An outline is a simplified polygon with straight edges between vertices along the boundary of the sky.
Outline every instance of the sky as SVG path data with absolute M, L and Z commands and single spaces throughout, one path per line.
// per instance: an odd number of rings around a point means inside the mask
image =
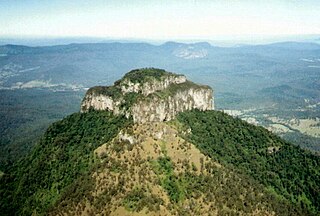
M 314 0 L 214 0 L 103 0 L 93 0 L 89 1 L 79 0 L 0 0 L 0 37 L 66 37 L 71 36 L 92 37 L 128 38 L 167 39 L 173 38 L 188 39 L 196 38 L 201 39 L 220 38 L 229 36 L 238 37 L 246 37 L 254 35 L 297 35 L 320 34 L 320 0 Z

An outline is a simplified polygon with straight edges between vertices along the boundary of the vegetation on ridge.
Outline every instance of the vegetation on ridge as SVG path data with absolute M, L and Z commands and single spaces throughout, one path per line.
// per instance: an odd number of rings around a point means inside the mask
M 152 123 L 132 125 L 131 121 L 120 115 L 116 116 L 109 112 L 99 112 L 88 109 L 88 113 L 76 113 L 50 126 L 31 154 L 16 163 L 11 168 L 0 174 L 0 194 L 3 198 L 0 204 L 0 210 L 3 215 L 60 214 L 85 213 L 88 203 L 90 210 L 87 214 L 109 214 L 114 210 L 136 212 L 148 210 L 155 212 L 164 210 L 174 215 L 183 215 L 187 214 L 200 215 L 215 211 L 219 215 L 245 214 L 318 215 L 320 211 L 320 187 L 320 161 L 319 157 L 292 145 L 262 128 L 254 126 L 217 111 L 202 112 L 195 110 L 179 114 L 178 118 L 170 123 Z M 172 84 L 163 91 L 157 91 L 145 98 L 141 93 L 130 92 L 122 95 L 120 86 L 104 87 L 96 87 L 97 91 L 119 100 L 121 110 L 126 111 L 139 100 L 147 100 L 152 103 L 156 97 L 162 99 L 183 90 L 203 87 L 190 82 Z M 136 82 L 142 82 L 155 77 L 161 79 L 167 72 L 157 69 L 142 69 L 128 72 L 128 77 Z
M 64 119 L 53 124 L 49 127 L 39 143 L 29 155 L 18 162 L 12 170 L 1 178 L 0 191 L 1 202 L 0 207 L 0 212 L 4 215 L 31 215 L 32 212 L 43 213 L 55 204 L 66 191 L 67 188 L 73 184 L 75 180 L 82 177 L 91 170 L 95 162 L 93 150 L 102 144 L 108 142 L 118 133 L 120 129 L 130 124 L 130 120 L 121 116 L 113 116 L 111 113 L 104 111 L 99 112 L 93 111 L 86 113 L 76 113 L 69 116 Z
M 143 83 L 151 78 L 156 78 L 154 79 L 160 80 L 165 77 L 172 76 L 177 77 L 181 75 L 169 72 L 168 72 L 162 69 L 152 68 L 143 68 L 141 69 L 136 69 L 129 72 L 125 74 L 125 76 L 120 80 L 115 83 L 115 84 L 120 82 L 123 80 L 127 79 L 134 83 Z
M 138 102 L 152 102 L 156 99 L 160 99 L 162 100 L 166 99 L 170 96 L 174 96 L 180 92 L 186 92 L 191 89 L 195 90 L 206 89 L 212 89 L 208 86 L 204 85 L 200 85 L 187 80 L 181 83 L 177 83 L 173 82 L 166 85 L 161 89 L 155 85 L 154 89 L 152 89 L 152 85 L 154 80 L 161 80 L 167 77 L 172 76 L 176 77 L 180 76 L 180 75 L 165 71 L 165 70 L 153 68 L 147 68 L 143 69 L 139 69 L 133 70 L 129 72 L 121 79 L 115 82 L 114 86 L 96 86 L 89 89 L 85 95 L 94 97 L 98 95 L 101 95 L 109 97 L 116 103 L 120 111 L 124 114 L 135 104 Z M 127 92 L 122 90 L 122 87 L 128 88 L 128 79 L 130 82 L 142 84 L 139 90 L 135 89 Z M 140 92 L 144 92 L 143 84 L 147 82 L 150 81 L 151 87 L 147 85 L 146 89 L 150 89 L 150 93 L 146 96 Z M 83 102 L 86 102 L 86 100 L 91 100 L 91 97 L 84 97 Z M 86 107 L 87 105 L 83 106 L 84 110 L 90 109 L 90 107 Z
M 113 86 L 96 86 L 89 89 L 87 93 L 88 94 L 104 95 L 109 96 L 113 98 L 117 98 L 122 96 L 121 87 L 121 85 L 128 85 L 125 83 L 121 83 L 125 80 L 129 80 L 133 83 L 143 83 L 153 78 L 157 80 L 160 80 L 165 77 L 171 76 L 175 76 L 176 77 L 180 75 L 176 74 L 173 73 L 169 72 L 168 72 L 162 69 L 150 68 L 144 68 L 142 69 L 136 69 L 129 72 L 125 74 L 123 78 L 115 82 Z
M 248 214 L 261 215 L 275 214 L 280 215 L 304 215 L 301 211 L 288 202 L 280 199 L 269 191 L 264 191 L 262 186 L 247 175 L 237 173 L 235 170 L 220 165 L 201 154 L 193 145 L 176 136 L 177 131 L 163 123 L 136 125 L 121 131 L 138 142 L 134 144 L 115 138 L 111 143 L 101 146 L 96 150 L 101 156 L 101 162 L 98 168 L 94 170 L 90 181 L 96 185 L 87 192 L 79 193 L 87 188 L 78 184 L 80 188 L 74 193 L 68 194 L 63 202 L 54 210 L 54 215 L 63 213 L 74 214 L 85 213 L 95 215 L 107 215 L 112 213 L 122 215 L 134 212 L 164 215 L 204 215 L 215 212 L 219 215 L 244 215 Z M 168 131 L 161 140 L 152 136 L 158 129 Z M 82 185 L 87 185 L 85 180 Z M 189 158 L 194 155 L 194 159 Z
M 266 190 L 272 192 L 280 198 L 289 202 L 302 209 L 305 213 L 319 214 L 320 210 L 320 158 L 307 151 L 288 143 L 265 129 L 247 123 L 239 119 L 235 119 L 228 115 L 221 112 L 213 111 L 199 112 L 201 111 L 189 111 L 191 112 L 179 113 L 177 120 L 183 124 L 184 131 L 190 127 L 191 133 L 185 136 L 189 141 L 193 143 L 204 153 L 212 158 L 214 158 L 226 166 L 231 167 L 239 172 L 250 176 L 266 187 Z
M 190 81 L 186 81 L 186 82 L 178 84 L 171 84 L 165 89 L 160 91 L 156 91 L 148 97 L 152 98 L 155 96 L 159 97 L 162 99 L 166 98 L 169 96 L 174 96 L 176 93 L 186 91 L 192 89 L 196 90 L 203 89 L 210 89 L 210 87 L 205 85 L 201 85 L 194 83 Z
M 2 215 L 30 215 L 34 213 L 44 214 L 74 211 L 75 206 L 79 206 L 78 211 L 83 211 L 86 202 L 90 203 L 93 213 L 100 213 L 105 209 L 109 211 L 112 206 L 112 200 L 118 200 L 127 211 L 139 212 L 145 208 L 153 212 L 160 211 L 160 205 L 173 214 L 183 215 L 188 213 L 200 214 L 204 212 L 215 212 L 219 215 L 258 214 L 301 215 L 318 214 L 319 174 L 319 158 L 284 141 L 263 129 L 246 123 L 217 111 L 209 111 L 205 112 L 193 111 L 182 113 L 171 124 L 176 125 L 184 136 L 210 158 L 203 158 L 197 166 L 188 160 L 173 158 L 172 151 L 181 154 L 194 154 L 192 145 L 168 131 L 169 140 L 153 140 L 141 138 L 152 132 L 152 125 L 145 126 L 143 130 L 127 129 L 127 134 L 139 140 L 135 144 L 125 141 L 107 142 L 117 135 L 121 128 L 128 127 L 131 123 L 122 116 L 114 116 L 108 112 L 91 111 L 87 113 L 76 113 L 52 125 L 31 154 L 16 164 L 10 173 L 6 173 L 1 177 L 0 194 L 2 198 L 0 208 Z M 104 182 L 101 178 L 97 179 L 93 178 L 93 173 L 106 173 L 106 179 L 113 175 L 119 177 L 117 181 Z M 107 151 L 96 161 L 93 151 L 104 143 L 109 143 L 103 148 Z M 168 202 L 151 188 L 161 188 L 166 194 Z M 146 159 L 150 154 L 146 152 L 146 148 L 153 152 L 153 159 Z M 270 147 L 281 147 L 270 154 Z M 102 188 L 99 194 L 92 195 L 97 188 Z M 107 184 L 111 188 L 103 190 Z M 216 159 L 222 166 L 216 165 Z M 129 189 L 129 185 L 133 185 L 133 189 Z
M 114 98 L 116 98 L 122 96 L 121 89 L 115 86 L 96 86 L 89 89 L 86 94 L 104 95 Z

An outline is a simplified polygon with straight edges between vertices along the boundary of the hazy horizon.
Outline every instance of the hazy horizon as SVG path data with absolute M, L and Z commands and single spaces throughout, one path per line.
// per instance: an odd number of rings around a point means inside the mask
M 264 38 L 283 37 L 295 35 L 307 36 L 312 35 L 320 35 L 320 12 L 320 1 L 310 0 L 301 2 L 285 0 L 257 1 L 237 1 L 233 0 L 227 1 L 199 1 L 195 0 L 179 1 L 150 1 L 140 0 L 132 2 L 127 0 L 92 1 L 76 0 L 65 1 L 59 0 L 40 2 L 34 0 L 18 1 L 11 1 L 5 0 L 0 2 L 0 37 L 10 38 L 15 37 L 25 38 L 44 37 L 58 38 L 65 37 L 73 37 L 137 39 L 158 40 L 162 41 L 171 40 L 247 40 L 264 40 Z
M 133 43 L 147 43 L 155 45 L 159 45 L 163 44 L 167 42 L 190 43 L 207 42 L 214 46 L 229 47 L 240 45 L 261 45 L 282 42 L 305 42 L 320 43 L 320 35 L 291 35 L 265 36 L 259 36 L 257 37 L 252 35 L 247 37 L 243 36 L 240 37 L 229 35 L 219 38 L 193 38 L 191 39 L 175 38 L 159 40 L 150 38 L 128 38 L 96 37 L 75 37 L 71 36 L 65 37 L 55 37 L 37 36 L 29 37 L 31 36 L 1 37 L 0 35 L 0 45 L 5 45 L 9 44 L 31 46 L 44 46 L 61 45 L 65 45 L 73 43 L 108 43 L 112 42 Z

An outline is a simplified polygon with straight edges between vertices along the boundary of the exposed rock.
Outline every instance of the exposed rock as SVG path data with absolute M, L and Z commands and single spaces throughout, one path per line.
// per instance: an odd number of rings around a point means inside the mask
M 131 144 L 135 144 L 136 142 L 135 138 L 132 136 L 126 133 L 124 133 L 121 131 L 120 130 L 119 137 L 119 141 L 123 142 L 127 142 L 126 141 L 130 143 Z
M 120 103 L 119 101 L 115 101 L 112 97 L 106 95 L 98 94 L 100 95 L 92 94 L 86 94 L 85 99 L 82 103 L 81 108 L 82 111 L 86 111 L 88 107 L 89 108 L 93 108 L 96 110 L 108 110 L 116 112 L 114 113 L 119 113 L 119 107 L 118 107 Z
M 213 109 L 213 91 L 209 86 L 198 85 L 187 80 L 185 76 L 175 74 L 152 68 L 153 69 L 143 69 L 131 71 L 125 75 L 123 79 L 115 82 L 114 86 L 108 87 L 104 87 L 100 86 L 89 89 L 85 96 L 81 105 L 81 112 L 85 112 L 91 109 L 98 110 L 108 110 L 117 115 L 122 113 L 128 117 L 132 116 L 135 123 L 155 122 L 168 121 L 172 119 L 179 113 L 187 110 L 198 109 L 203 111 Z
M 187 110 L 198 109 L 203 111 L 212 109 L 212 91 L 203 88 L 197 89 L 192 88 L 177 92 L 174 96 L 169 96 L 164 100 L 158 97 L 154 97 L 153 100 L 147 101 L 140 101 L 132 106 L 132 114 L 134 122 L 144 123 L 147 122 L 155 122 L 168 121 L 172 119 L 179 113 Z
M 147 82 L 141 83 L 134 83 L 129 79 L 128 78 L 124 79 L 125 80 L 120 83 L 121 92 L 125 94 L 130 92 L 141 93 L 145 96 L 146 96 L 155 92 L 156 91 L 160 91 L 166 89 L 169 85 L 174 84 L 178 84 L 186 82 L 186 77 L 182 75 L 171 75 L 173 76 L 168 76 L 160 80 L 155 79 L 151 79 Z

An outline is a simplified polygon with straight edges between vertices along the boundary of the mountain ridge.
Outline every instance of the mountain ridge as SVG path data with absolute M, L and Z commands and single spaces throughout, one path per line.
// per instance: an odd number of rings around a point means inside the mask
M 117 115 L 122 114 L 128 117 L 132 116 L 134 123 L 141 123 L 157 121 L 169 121 L 175 117 L 180 112 L 193 109 L 206 110 L 211 110 L 213 107 L 213 90 L 208 86 L 195 84 L 187 80 L 185 76 L 172 73 L 160 69 L 150 68 L 140 69 L 129 71 L 121 80 L 117 80 L 113 86 L 105 87 L 93 87 L 88 90 L 81 104 L 81 112 L 85 112 L 91 109 L 98 110 L 108 110 Z
M 85 112 L 75 113 L 51 125 L 30 154 L 20 160 L 0 176 L 0 209 L 3 215 L 79 215 L 83 214 L 94 215 L 132 215 L 136 214 L 155 215 L 318 215 L 320 211 L 319 201 L 320 183 L 320 158 L 285 141 L 263 128 L 252 125 L 216 110 L 202 110 L 190 108 L 177 113 L 170 121 L 158 121 L 134 122 L 134 118 L 126 117 L 123 112 L 116 115 L 109 109 L 96 110 L 88 108 Z M 145 74 L 164 75 L 178 77 L 182 76 L 169 74 L 161 69 L 140 69 L 136 75 L 135 70 L 126 77 L 133 82 L 136 78 L 137 83 L 149 83 L 151 78 Z M 137 93 L 143 96 L 143 88 L 134 88 L 137 92 L 129 91 L 126 95 Z M 152 91 L 149 95 L 165 93 L 168 88 Z M 127 108 L 132 108 L 134 104 L 129 103 Z M 177 89 L 180 84 L 173 83 Z M 131 86 L 127 85 L 124 92 Z M 157 77 L 161 82 L 162 76 Z M 204 87 L 197 85 L 200 89 Z

